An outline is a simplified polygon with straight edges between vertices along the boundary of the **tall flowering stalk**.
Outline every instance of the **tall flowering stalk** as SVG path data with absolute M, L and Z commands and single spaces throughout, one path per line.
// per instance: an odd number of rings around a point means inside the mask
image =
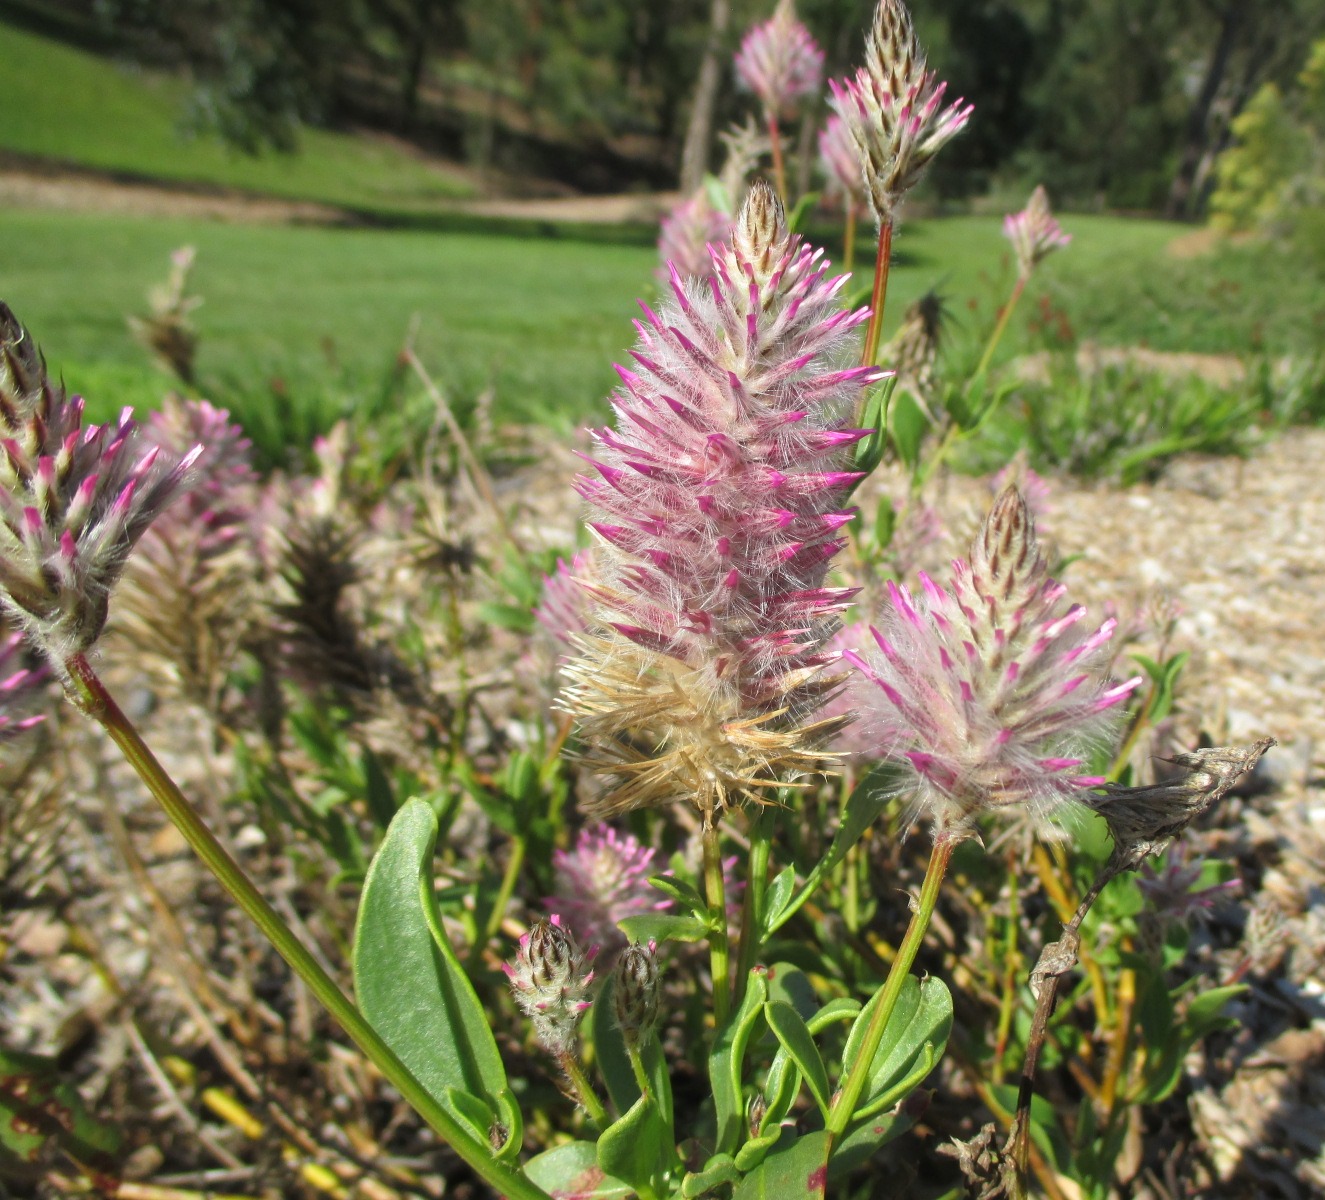
M 824 587 L 829 560 L 843 544 L 838 532 L 851 516 L 841 505 L 860 475 L 847 469 L 849 448 L 864 432 L 845 427 L 861 390 L 882 377 L 875 368 L 839 366 L 868 311 L 840 308 L 844 277 L 830 278 L 821 254 L 788 233 L 781 203 L 766 182 L 752 187 L 729 244 L 714 251 L 710 278 L 687 285 L 674 270 L 671 296 L 659 314 L 645 306 L 632 369 L 618 368 L 623 385 L 613 397 L 618 427 L 596 430 L 595 475 L 576 480 L 601 547 L 600 583 L 590 587 L 597 623 L 566 670 L 564 706 L 577 720 L 587 766 L 612 778 L 610 789 L 588 807 L 593 817 L 681 800 L 696 806 L 705 830 L 705 874 L 713 913 L 726 913 L 715 823 L 724 810 L 821 767 L 819 746 L 837 724 L 815 715 L 835 684 L 824 649 L 853 590 Z M 721 1013 L 726 995 L 726 945 L 713 944 L 716 1004 Z
M 1085 609 L 1067 604 L 1064 587 L 1049 579 L 1025 502 L 1011 486 L 998 497 L 967 560 L 955 562 L 948 591 L 922 574 L 919 597 L 893 584 L 880 628 L 870 630 L 879 650 L 868 658 L 848 650 L 844 655 L 872 685 L 860 697 L 867 730 L 872 727 L 882 756 L 896 763 L 935 832 L 933 852 L 910 924 L 880 994 L 858 1054 L 844 1078 L 826 1124 L 832 1138 L 844 1133 L 931 917 L 955 844 L 970 834 L 982 813 L 1011 809 L 1034 818 L 1103 781 L 1074 773 L 1083 747 L 1109 730 L 1112 713 L 1140 682 L 1139 677 L 1117 686 L 1106 684 L 1107 647 L 1115 623 L 1109 620 L 1092 632 L 1082 625 Z
M 595 431 L 594 475 L 576 480 L 602 548 L 599 584 L 590 586 L 599 629 L 582 640 L 562 702 L 578 720 L 590 767 L 614 777 L 616 785 L 590 808 L 595 816 L 679 800 L 691 801 L 709 826 L 728 807 L 815 768 L 822 729 L 813 715 L 831 686 L 822 649 L 852 591 L 823 586 L 829 560 L 843 544 L 837 533 L 851 516 L 839 506 L 858 474 L 847 470 L 849 448 L 863 433 L 844 426 L 859 392 L 882 376 L 875 368 L 838 367 L 867 311 L 843 311 L 838 299 L 845 277 L 828 278 L 822 255 L 788 234 L 780 202 L 765 183 L 752 188 L 730 244 L 715 251 L 709 280 L 689 286 L 673 271 L 671 297 L 658 314 L 645 306 L 632 369 L 618 368 L 623 385 L 612 397 L 619 424 Z
M 841 83 L 831 80 L 832 104 L 852 135 L 862 162 L 869 198 L 879 229 L 872 321 L 866 337 L 864 362 L 873 364 L 878 347 L 896 207 L 901 198 L 918 182 L 925 168 L 944 145 L 967 125 L 974 107 L 959 100 L 944 106 L 947 85 L 927 68 L 925 55 L 916 37 L 908 10 L 901 0 L 880 0 L 867 44 L 865 66 Z
M 418 1081 L 261 893 L 202 820 L 104 685 L 86 657 L 105 625 L 110 594 L 132 549 L 164 506 L 181 491 L 201 446 L 177 461 L 156 446 L 147 446 L 127 409 L 114 424 L 84 426 L 82 401 L 50 382 L 40 353 L 7 306 L 0 304 L 0 581 L 0 608 L 21 622 L 30 640 L 50 659 L 74 704 L 100 723 L 194 851 L 340 1025 L 397 1090 L 493 1189 L 516 1200 L 548 1200 L 546 1193 L 500 1161 Z
M 1072 242 L 1071 236 L 1063 232 L 1050 209 L 1047 193 L 1042 185 L 1036 187 L 1023 210 L 1004 217 L 1003 233 L 1012 245 L 1017 267 L 1017 277 L 1010 297 L 1001 310 L 996 324 L 976 371 L 977 377 L 986 371 L 1020 298 L 1036 267 L 1047 256 Z
M 823 74 L 824 54 L 802 22 L 795 15 L 794 0 L 780 0 L 771 19 L 754 26 L 747 32 L 735 57 L 734 64 L 739 86 L 757 96 L 762 104 L 772 150 L 775 179 L 779 196 L 785 201 L 787 193 L 779 123 L 793 112 L 796 101 L 819 90 Z

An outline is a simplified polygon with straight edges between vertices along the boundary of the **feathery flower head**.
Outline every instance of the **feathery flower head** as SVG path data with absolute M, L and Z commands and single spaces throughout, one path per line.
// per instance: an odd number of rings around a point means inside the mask
M 756 95 L 763 104 L 766 114 L 774 118 L 787 115 L 799 99 L 814 92 L 820 87 L 825 56 L 802 22 L 796 17 L 793 0 L 780 0 L 772 17 L 754 26 L 747 32 L 735 57 L 734 63 L 739 87 Z
M 890 583 L 890 605 L 872 634 L 878 649 L 868 657 L 849 652 L 845 655 L 873 685 L 864 721 L 875 730 L 881 754 L 905 769 L 921 810 L 929 815 L 937 832 L 965 833 L 981 812 L 1018 805 L 1037 817 L 1101 780 L 1070 774 L 1085 747 L 1108 732 L 1115 709 L 1140 682 L 1140 676 L 1114 687 L 1103 680 L 1114 621 L 1092 631 L 1084 625 L 1085 608 L 1067 604 L 1065 587 L 1049 579 L 1025 503 L 1014 487 L 997 498 L 967 562 L 955 561 L 948 591 L 922 573 L 920 595 Z
M 968 122 L 974 107 L 959 100 L 943 107 L 947 84 L 937 81 L 936 73 L 926 70 L 926 60 L 915 34 L 909 13 L 902 0 L 880 0 L 867 44 L 866 65 L 841 83 L 830 81 L 832 105 L 850 130 L 863 163 L 871 203 L 879 223 L 891 222 L 897 201 L 917 182 L 927 164 Z
M 1050 210 L 1047 192 L 1040 184 L 1034 190 L 1025 208 L 1017 213 L 1007 215 L 1004 220 L 1003 231 L 1013 247 L 1020 276 L 1024 279 L 1031 275 L 1036 265 L 1055 250 L 1071 243 L 1071 236 L 1064 233 Z
M 82 397 L 67 399 L 63 389 L 49 381 L 44 362 L 31 337 L 5 305 L 0 304 L 0 517 L 0 603 L 56 666 L 93 645 L 105 625 L 110 592 L 121 575 L 130 551 L 156 517 L 180 491 L 201 447 L 177 459 L 147 444 L 127 408 L 114 423 L 84 426 Z
M 542 594 L 534 612 L 534 617 L 553 638 L 568 646 L 574 637 L 585 632 L 590 607 L 589 600 L 579 580 L 592 578 L 592 551 L 582 550 L 574 554 L 569 564 L 559 557 L 553 574 L 544 576 Z
M 577 1028 L 584 1012 L 592 1005 L 587 995 L 595 973 L 589 966 L 597 950 L 596 946 L 582 952 L 571 930 L 562 924 L 560 916 L 553 914 L 550 919 L 537 922 L 520 938 L 515 963 L 503 963 L 503 970 L 509 979 L 515 1000 L 532 1022 L 536 1039 L 542 1047 L 558 1057 L 571 1052 Z
M 684 279 L 706 275 L 710 268 L 709 245 L 721 243 L 731 235 L 732 221 L 730 215 L 712 205 L 705 190 L 701 188 L 692 195 L 679 201 L 661 221 L 658 251 L 662 264 L 657 274 L 664 284 L 669 283 L 672 266 Z
M 657 1022 L 659 1006 L 659 973 L 657 961 L 657 943 L 651 939 L 647 944 L 633 943 L 624 951 L 615 971 L 613 994 L 614 1016 L 628 1046 L 636 1046 L 650 1034 Z
M 563 913 L 574 928 L 612 954 L 626 944 L 626 938 L 617 925 L 626 917 L 667 909 L 671 904 L 647 883 L 651 875 L 659 873 L 653 864 L 657 850 L 643 846 L 634 836 L 621 834 L 609 825 L 580 831 L 574 850 L 555 850 L 553 856 L 557 894 L 546 901 L 547 906 Z
M 830 113 L 818 136 L 818 150 L 826 182 L 824 191 L 827 198 L 832 199 L 840 196 L 847 205 L 854 209 L 863 207 L 868 202 L 869 196 L 860 155 L 853 134 L 845 121 L 835 113 Z
M 813 715 L 836 681 L 822 676 L 831 659 L 822 649 L 854 590 L 823 587 L 829 560 L 842 545 L 839 532 L 851 515 L 841 507 L 860 475 L 850 470 L 849 447 L 865 433 L 845 427 L 861 390 L 884 376 L 874 367 L 841 366 L 868 311 L 840 308 L 843 277 L 829 279 L 821 254 L 788 233 L 780 201 L 762 180 L 751 189 L 729 244 L 713 251 L 711 277 L 687 283 L 673 271 L 670 297 L 659 314 L 645 307 L 632 369 L 618 368 L 623 384 L 613 397 L 618 427 L 596 431 L 595 475 L 576 480 L 601 547 L 599 584 L 590 588 L 597 626 L 568 667 L 562 706 L 577 717 L 590 768 L 616 777 L 616 788 L 591 807 L 594 816 L 680 799 L 690 799 L 708 823 L 726 807 L 819 767 L 818 743 L 827 733 Z
M 0 640 L 0 744 L 10 741 L 46 719 L 42 714 L 32 715 L 31 710 L 43 691 L 49 675 L 45 668 L 31 669 L 24 665 L 25 638 L 21 631 L 16 631 Z
M 1210 748 L 1178 753 L 1169 760 L 1183 771 L 1177 778 L 1143 786 L 1125 786 L 1111 783 L 1077 796 L 1082 803 L 1104 817 L 1114 842 L 1112 862 L 1121 870 L 1134 870 L 1147 857 L 1161 852 L 1198 817 L 1223 798 L 1245 773 L 1253 769 L 1266 750 L 1276 744 L 1274 738 L 1265 738 L 1245 748 Z

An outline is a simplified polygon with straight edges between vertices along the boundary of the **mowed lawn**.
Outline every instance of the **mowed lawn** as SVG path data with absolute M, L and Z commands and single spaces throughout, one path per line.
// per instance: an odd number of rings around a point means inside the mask
M 167 182 L 216 186 L 383 213 L 413 215 L 434 211 L 440 202 L 471 194 L 474 188 L 462 173 L 410 153 L 391 142 L 317 130 L 303 131 L 297 156 L 268 153 L 254 157 L 235 152 L 212 136 L 191 136 L 182 127 L 189 90 L 181 78 L 130 67 L 0 22 L 0 150 Z
M 206 300 L 193 316 L 201 337 L 200 378 L 221 402 L 274 403 L 271 380 L 279 394 L 370 386 L 385 375 L 413 323 L 420 355 L 461 402 L 489 386 L 495 388 L 499 415 L 565 427 L 604 411 L 602 400 L 615 381 L 611 368 L 632 342 L 636 297 L 656 297 L 655 260 L 649 248 L 572 240 L 411 231 L 256 226 L 35 211 L 0 211 L 0 294 L 35 332 L 53 365 L 102 412 L 126 402 L 151 403 L 168 382 L 127 334 L 124 314 L 145 312 L 145 291 L 166 275 L 170 250 L 191 243 L 199 251 L 190 289 Z M 1037 347 L 1023 320 L 1038 317 L 1042 294 L 1064 309 L 1077 333 L 1111 344 L 1144 343 L 1164 350 L 1310 352 L 1325 314 L 1319 283 L 1288 278 L 1266 252 L 1239 251 L 1211 259 L 1172 261 L 1164 252 L 1176 229 L 1163 223 L 1096 217 L 1066 218 L 1074 243 L 1049 261 L 1028 292 L 1007 340 L 1007 354 Z M 955 338 L 981 338 L 1011 279 L 998 219 L 973 217 L 917 222 L 901 229 L 889 296 L 887 326 L 893 328 L 909 300 L 935 285 L 948 297 Z

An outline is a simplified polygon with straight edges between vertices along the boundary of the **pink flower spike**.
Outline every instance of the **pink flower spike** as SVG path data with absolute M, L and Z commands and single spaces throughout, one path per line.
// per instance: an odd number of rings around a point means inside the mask
M 999 496 L 966 561 L 955 561 L 950 591 L 922 577 L 919 602 L 893 583 L 875 639 L 881 651 L 865 658 L 870 686 L 852 693 L 881 755 L 910 769 L 917 810 L 928 815 L 937 829 L 959 835 L 969 832 L 982 812 L 1010 809 L 1028 823 L 1046 817 L 1084 785 L 1063 772 L 1082 763 L 1081 748 L 1108 737 L 1115 723 L 1111 712 L 1140 682 L 1139 678 L 1111 687 L 1106 680 L 1108 627 L 1088 632 L 1079 607 L 1069 606 L 1059 585 L 1050 582 L 1024 502 L 1013 487 Z M 960 678 L 953 658 L 954 642 L 963 646 Z M 1037 651 L 1051 645 L 1059 652 L 1045 656 Z
M 772 18 L 753 27 L 745 36 L 735 58 L 738 86 L 759 96 L 767 115 L 775 119 L 788 115 L 798 100 L 818 90 L 822 76 L 824 56 L 804 25 L 796 18 L 792 0 L 780 0 Z

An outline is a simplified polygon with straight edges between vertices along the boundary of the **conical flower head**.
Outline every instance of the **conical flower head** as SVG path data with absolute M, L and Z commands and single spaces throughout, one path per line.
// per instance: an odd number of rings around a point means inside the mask
M 818 137 L 819 156 L 826 182 L 825 195 L 830 198 L 841 196 L 848 205 L 854 208 L 863 207 L 868 201 L 868 193 L 860 154 L 850 127 L 838 114 L 830 113 Z
M 598 947 L 583 951 L 568 927 L 554 914 L 550 919 L 537 921 L 520 939 L 515 962 L 502 964 L 516 1002 L 531 1020 L 537 1041 L 551 1053 L 560 1057 L 572 1050 L 577 1029 L 584 1012 L 590 1007 L 589 990 L 595 974 L 589 967 Z
M 617 925 L 626 918 L 669 908 L 671 904 L 648 884 L 649 876 L 659 873 L 654 864 L 657 851 L 608 825 L 580 831 L 574 850 L 554 850 L 553 859 L 557 894 L 546 901 L 548 907 L 563 914 L 572 926 L 612 955 L 628 941 Z
M 964 833 L 982 812 L 1009 807 L 1038 818 L 1100 780 L 1073 774 L 1087 746 L 1110 732 L 1114 712 L 1140 681 L 1139 677 L 1114 687 L 1104 680 L 1113 620 L 1090 631 L 1083 607 L 1067 604 L 1065 587 L 1049 579 L 1023 499 L 1011 487 L 996 501 L 967 562 L 956 560 L 947 590 L 922 573 L 920 595 L 890 584 L 890 604 L 872 635 L 878 649 L 869 655 L 845 655 L 873 685 L 862 721 L 876 736 L 881 754 L 902 767 L 919 806 L 940 832 Z
M 797 100 L 818 90 L 823 74 L 824 54 L 802 22 L 796 18 L 793 0 L 780 0 L 772 18 L 752 27 L 745 35 L 734 61 L 739 87 L 759 97 L 767 115 L 775 119 L 791 112 Z
M 909 13 L 901 0 L 880 0 L 867 44 L 866 66 L 840 84 L 831 80 L 832 105 L 851 132 L 863 162 L 871 202 L 879 223 L 891 222 L 897 202 L 917 182 L 928 163 L 968 122 L 974 107 L 959 100 L 944 107 L 946 84 L 938 81 L 935 73 L 927 70 L 925 57 L 914 32 Z
M 658 249 L 662 265 L 658 274 L 664 284 L 669 283 L 672 266 L 684 279 L 706 275 L 710 262 L 708 246 L 725 241 L 730 235 L 732 223 L 729 215 L 711 204 L 705 191 L 702 189 L 679 201 L 661 221 Z
M 559 558 L 553 573 L 544 577 L 542 595 L 533 612 L 534 617 L 554 640 L 568 646 L 574 637 L 585 631 L 589 607 L 588 595 L 579 581 L 593 577 L 592 553 L 587 549 L 575 553 L 569 563 Z
M 848 513 L 841 506 L 859 475 L 849 470 L 849 447 L 864 434 L 845 427 L 862 389 L 882 377 L 878 369 L 840 365 L 853 354 L 853 333 L 869 313 L 843 311 L 837 298 L 846 280 L 829 278 L 820 254 L 788 234 L 780 203 L 766 183 L 752 187 L 729 245 L 714 251 L 711 277 L 687 284 L 674 271 L 671 297 L 659 314 L 645 307 L 632 369 L 618 368 L 624 385 L 614 396 L 618 427 L 596 431 L 595 476 L 576 481 L 603 549 L 594 597 L 598 632 L 583 640 L 562 704 L 577 717 L 591 767 L 616 776 L 616 788 L 591 808 L 596 815 L 685 797 L 709 820 L 724 807 L 817 766 L 815 710 L 834 683 L 821 674 L 831 658 L 821 652 L 852 592 L 822 586 Z
M 178 460 L 146 445 L 127 408 L 114 423 L 84 426 L 82 398 L 66 399 L 63 389 L 51 383 L 30 336 L 5 305 L 0 308 L 0 603 L 56 665 L 91 646 L 105 625 L 109 596 L 136 541 L 181 488 L 198 450 Z
M 1055 250 L 1069 244 L 1072 237 L 1064 233 L 1050 210 L 1047 193 L 1042 185 L 1035 188 L 1025 208 L 1019 212 L 1005 217 L 1003 231 L 1013 246 L 1021 278 L 1029 278 L 1036 265 Z

